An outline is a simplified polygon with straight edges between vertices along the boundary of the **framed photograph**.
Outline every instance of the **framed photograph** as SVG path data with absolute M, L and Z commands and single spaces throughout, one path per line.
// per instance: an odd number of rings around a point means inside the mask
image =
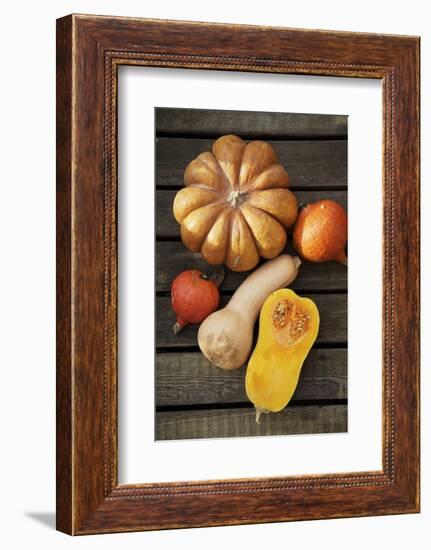
M 72 15 L 57 20 L 57 529 L 71 535 L 419 512 L 419 37 L 108 17 Z
M 347 116 L 248 111 L 167 108 L 155 110 L 156 196 L 155 220 L 156 364 L 155 389 L 155 439 L 160 440 L 347 432 L 347 272 L 344 241 L 337 245 L 328 255 L 341 255 L 340 261 L 310 262 L 300 260 L 292 242 L 299 207 L 304 221 L 308 212 L 326 213 L 335 207 L 344 217 L 347 207 Z M 252 369 L 243 368 L 259 338 L 252 335 L 256 319 L 266 298 L 291 277 L 290 287 L 299 296 L 312 300 L 319 313 L 319 326 L 314 343 L 298 356 L 298 364 L 281 385 L 281 412 L 260 418 L 261 412 L 280 407 L 271 402 L 250 401 L 252 387 L 246 388 L 245 374 L 250 386 Z M 239 174 L 250 158 L 252 170 L 258 171 L 259 152 L 271 153 L 273 165 L 251 176 L 255 183 L 209 191 L 214 171 L 207 172 L 202 163 L 210 162 L 237 147 L 241 158 L 234 167 Z M 280 319 L 271 311 L 270 325 L 276 329 L 271 347 L 275 351 L 282 328 L 288 337 L 288 347 L 293 352 L 313 323 L 309 311 L 303 311 L 299 301 L 292 319 L 284 319 L 285 297 L 279 303 Z M 141 335 L 135 342 L 130 334 L 134 321 L 131 317 L 121 318 L 119 349 L 135 350 L 143 344 Z M 121 208 L 128 192 L 119 194 L 119 228 L 124 215 L 130 233 L 139 221 L 133 218 L 133 207 Z M 136 301 L 134 282 L 126 275 L 126 284 L 120 290 L 120 302 L 130 303 L 134 295 L 138 310 L 149 300 Z M 202 216 L 212 226 L 205 236 L 195 230 L 196 216 Z M 132 367 L 127 367 L 122 382 L 136 388 L 141 382 L 131 382 Z M 222 277 L 220 292 L 206 293 L 217 276 Z M 125 71 L 130 89 L 141 82 Z M 233 319 L 234 327 L 227 329 L 236 302 L 241 305 Z M 243 231 L 239 248 L 235 249 L 235 231 Z M 196 278 L 209 277 L 196 291 Z M 285 364 L 286 347 L 282 347 L 281 364 Z M 208 311 L 226 305 L 210 317 Z M 276 278 L 267 287 L 266 279 L 272 275 Z M 130 195 L 129 201 L 137 205 L 140 201 Z M 268 382 L 274 381 L 276 374 L 271 372 Z M 229 131 L 248 137 L 245 141 Z M 136 117 L 137 109 L 130 109 L 130 115 Z M 134 99 L 127 97 L 125 102 L 130 106 Z M 189 241 L 197 237 L 197 246 Z M 150 341 L 142 347 L 148 351 Z M 142 274 L 129 275 L 141 279 Z

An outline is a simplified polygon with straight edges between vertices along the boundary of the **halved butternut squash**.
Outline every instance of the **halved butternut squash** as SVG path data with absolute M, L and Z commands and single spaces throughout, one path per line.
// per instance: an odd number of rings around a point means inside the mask
M 312 299 L 299 297 L 292 289 L 280 289 L 270 294 L 263 305 L 260 315 L 260 320 L 258 341 L 249 361 L 246 374 L 246 394 L 256 409 L 256 421 L 258 422 L 262 412 L 277 412 L 282 410 L 289 402 L 297 386 L 303 363 L 315 341 L 319 330 L 319 312 Z

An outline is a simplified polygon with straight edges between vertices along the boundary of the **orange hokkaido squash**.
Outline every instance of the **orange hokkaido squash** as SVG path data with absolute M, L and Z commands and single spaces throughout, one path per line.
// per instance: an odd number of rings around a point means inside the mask
M 253 141 L 247 144 L 236 135 L 227 135 L 220 138 L 213 144 L 212 151 L 202 153 L 188 165 L 184 177 L 185 187 L 178 192 L 174 200 L 173 211 L 176 220 L 181 226 L 181 238 L 186 247 L 193 252 L 201 252 L 204 259 L 210 264 L 226 264 L 229 269 L 240 272 L 253 269 L 261 257 L 268 259 L 278 256 L 285 247 L 286 239 L 286 229 L 293 225 L 297 216 L 297 202 L 293 193 L 288 189 L 289 179 L 287 172 L 277 161 L 276 155 L 272 147 L 264 141 Z

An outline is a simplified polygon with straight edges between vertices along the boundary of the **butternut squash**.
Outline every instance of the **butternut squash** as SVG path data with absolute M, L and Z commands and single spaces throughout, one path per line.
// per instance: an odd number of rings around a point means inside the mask
M 287 286 L 295 279 L 301 262 L 299 258 L 286 255 L 281 255 L 276 258 L 267 262 L 252 273 L 238 288 L 229 302 L 224 308 L 209 315 L 201 325 L 198 334 L 198 344 L 203 354 L 215 365 L 224 369 L 233 369 L 238 368 L 245 364 L 250 354 L 252 346 L 254 325 L 263 303 L 270 293 L 277 289 Z
M 319 328 L 319 313 L 317 307 L 311 299 L 299 297 L 292 289 L 282 289 L 274 292 L 267 298 L 261 310 L 260 319 L 258 341 L 248 364 L 246 375 L 246 393 L 251 402 L 255 405 L 257 423 L 262 412 L 277 412 L 282 410 L 289 402 L 296 388 L 303 363 L 316 339 Z

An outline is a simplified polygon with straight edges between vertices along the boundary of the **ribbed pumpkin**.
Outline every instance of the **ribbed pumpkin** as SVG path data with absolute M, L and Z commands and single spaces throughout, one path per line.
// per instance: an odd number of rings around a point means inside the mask
M 226 135 L 216 140 L 210 152 L 203 152 L 187 166 L 184 177 L 185 187 L 178 192 L 174 200 L 173 211 L 177 222 L 181 224 L 181 238 L 186 247 L 193 252 L 201 252 L 204 259 L 211 265 L 226 264 L 229 269 L 237 272 L 250 270 L 256 266 L 260 256 L 267 259 L 273 258 L 280 254 L 286 243 L 286 229 L 293 225 L 297 216 L 297 200 L 288 188 L 289 180 L 287 172 L 277 161 L 276 155 L 272 147 L 264 141 L 252 141 L 247 144 L 236 135 Z

